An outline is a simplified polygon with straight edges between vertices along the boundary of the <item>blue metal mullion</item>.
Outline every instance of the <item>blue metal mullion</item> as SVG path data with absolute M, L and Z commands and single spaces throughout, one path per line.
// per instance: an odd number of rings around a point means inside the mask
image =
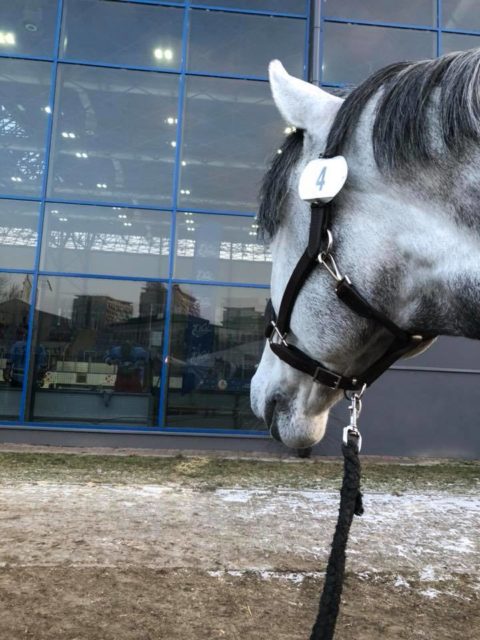
M 219 215 L 225 215 L 241 217 L 250 217 L 248 218 L 256 217 L 257 214 L 253 212 L 249 212 L 222 210 L 215 210 L 201 209 L 185 207 L 178 207 L 178 212 L 189 212 L 198 214 Z
M 26 274 L 33 275 L 35 270 L 31 269 L 22 269 L 12 268 L 0 267 L 0 273 L 15 274 Z
M 188 45 L 190 22 L 190 1 L 186 0 L 182 36 L 182 46 L 181 73 L 179 81 L 179 89 L 177 114 L 178 118 L 176 136 L 175 159 L 172 193 L 172 200 L 173 206 L 171 214 L 170 250 L 167 294 L 165 303 L 162 360 L 162 364 L 159 391 L 159 402 L 157 420 L 157 427 L 164 429 L 166 422 L 166 411 L 168 391 L 168 364 L 170 344 L 170 339 L 173 292 L 173 279 L 176 248 L 175 242 L 176 238 L 176 221 L 178 208 L 178 191 L 180 180 L 180 166 L 185 98 Z
M 34 197 L 19 195 L 0 194 L 0 200 L 6 199 L 7 200 L 17 200 L 22 201 L 37 202 L 41 202 L 41 198 L 39 197 Z
M 177 69 L 173 69 L 151 66 L 133 65 L 114 63 L 93 60 L 66 58 L 62 58 L 61 62 L 64 64 L 80 66 L 88 66 L 98 68 L 108 68 L 125 70 L 172 74 L 179 75 L 181 70 Z
M 62 16 L 63 12 L 63 0 L 58 0 L 55 33 L 55 46 L 51 72 L 51 82 L 49 100 L 50 113 L 48 115 L 45 149 L 45 159 L 41 195 L 41 202 L 37 227 L 37 244 L 34 263 L 34 271 L 32 283 L 32 290 L 30 296 L 30 303 L 26 349 L 26 355 L 19 416 L 20 422 L 24 422 L 26 414 L 27 389 L 31 379 L 29 375 L 32 357 L 35 358 L 34 349 L 32 345 L 33 331 L 37 295 L 38 275 L 40 259 L 46 200 L 49 168 L 50 154 L 52 139 L 54 111 L 58 65 L 58 59 L 60 44 Z
M 162 282 L 167 283 L 169 279 L 165 278 L 146 276 L 127 276 L 129 275 L 122 276 L 105 274 L 74 272 L 56 271 L 43 270 L 39 269 L 38 272 L 39 276 L 72 278 L 91 279 L 101 279 L 117 281 L 149 282 Z
M 325 26 L 325 22 L 322 8 L 321 7 L 320 26 L 320 44 L 319 48 L 320 54 L 320 67 L 319 72 L 320 82 L 320 86 L 332 86 L 329 84 L 323 82 L 323 71 L 324 49 L 324 42 Z
M 204 286 L 210 286 L 229 287 L 238 288 L 261 289 L 269 289 L 271 285 L 267 284 L 262 284 L 248 283 L 225 281 L 217 281 L 213 280 L 209 281 L 205 280 L 197 280 L 189 279 L 173 278 L 172 281 L 175 284 L 199 285 Z
M 167 213 L 171 211 L 171 207 L 161 207 L 154 205 L 147 205 L 127 203 L 124 202 L 110 201 L 105 202 L 76 199 L 65 199 L 53 197 L 54 198 L 47 198 L 46 202 L 50 204 L 61 204 L 87 206 L 101 206 L 109 208 L 117 207 L 120 208 L 146 210 L 159 211 Z
M 268 77 L 264 76 L 251 76 L 239 74 L 233 74 L 225 73 L 221 74 L 209 72 L 197 71 L 187 71 L 185 75 L 190 76 L 209 77 L 225 79 L 244 80 L 263 82 L 268 82 Z
M 212 4 L 212 5 L 199 4 L 191 3 L 190 8 L 197 10 L 212 11 L 230 13 L 272 17 L 298 19 L 304 19 L 308 17 L 308 14 L 303 14 L 283 12 L 279 12 L 264 10 L 244 9 L 232 7 L 223 7 L 219 5 Z
M 30 61 L 35 61 L 54 62 L 53 58 L 46 56 L 34 56 L 26 54 L 17 54 L 9 52 L 2 52 L 0 55 L 0 59 L 12 59 Z
M 310 26 L 312 18 L 309 10 L 305 24 L 304 47 L 303 79 L 308 82 L 309 76 L 309 62 L 310 40 Z
M 341 24 L 365 26 L 392 28 L 421 31 L 436 32 L 438 27 L 424 25 L 426 26 L 404 23 L 381 22 L 362 20 L 338 18 L 326 16 L 323 19 L 324 22 Z
M 448 28 L 442 29 L 442 30 L 444 34 L 445 33 L 457 35 L 464 35 L 468 36 L 479 37 L 480 35 L 480 31 L 471 30 L 467 30 Z
M 437 23 L 436 44 L 436 50 L 437 48 L 436 54 L 438 58 L 442 54 L 442 33 L 441 29 L 442 23 L 442 11 L 441 0 L 436 0 L 437 18 L 436 25 Z

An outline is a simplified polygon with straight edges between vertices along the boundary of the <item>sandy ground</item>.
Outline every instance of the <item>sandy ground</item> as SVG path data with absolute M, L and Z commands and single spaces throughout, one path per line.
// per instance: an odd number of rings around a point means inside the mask
M 99 482 L 23 481 L 10 476 L 0 483 L 0 640 L 27 638 L 58 640 L 207 640 L 218 638 L 237 640 L 307 640 L 314 619 L 338 505 L 338 494 L 331 490 L 292 488 L 225 487 L 204 489 L 174 483 L 121 485 Z M 370 490 L 365 497 L 366 514 L 354 521 L 350 543 L 347 578 L 337 640 L 480 639 L 480 494 L 425 487 L 425 491 L 406 493 Z

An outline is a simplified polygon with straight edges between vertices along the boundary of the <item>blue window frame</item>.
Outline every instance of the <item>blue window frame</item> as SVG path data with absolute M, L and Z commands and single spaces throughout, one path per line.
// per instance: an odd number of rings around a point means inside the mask
M 267 82 L 267 60 L 282 57 L 292 73 L 308 78 L 309 20 L 307 0 L 123 0 L 114 4 L 96 0 L 38 0 L 31 12 L 31 2 L 0 0 L 4 22 L 0 35 L 0 77 L 12 88 L 0 109 L 0 139 L 7 151 L 0 160 L 0 400 L 4 400 L 0 423 L 44 427 L 211 432 L 265 434 L 248 407 L 248 381 L 262 346 L 261 309 L 269 294 L 270 254 L 256 239 L 255 193 L 262 175 L 286 128 L 273 106 Z M 192 384 L 192 371 L 202 374 Z

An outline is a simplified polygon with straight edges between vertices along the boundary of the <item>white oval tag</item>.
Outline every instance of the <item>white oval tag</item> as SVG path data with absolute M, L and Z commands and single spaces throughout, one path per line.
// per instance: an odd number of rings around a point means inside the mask
M 309 162 L 303 171 L 299 183 L 299 194 L 301 199 L 308 202 L 330 202 L 340 191 L 344 185 L 348 174 L 348 166 L 346 160 L 343 156 L 337 156 L 332 158 L 320 158 Z

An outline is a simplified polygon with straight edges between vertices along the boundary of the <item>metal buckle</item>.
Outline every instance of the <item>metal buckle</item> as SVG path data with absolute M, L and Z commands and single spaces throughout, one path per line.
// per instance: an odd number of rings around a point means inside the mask
M 320 366 L 318 366 L 315 371 L 312 377 L 314 381 L 320 384 L 326 384 L 324 383 L 320 383 L 318 379 L 317 380 L 317 376 L 320 371 L 325 372 L 325 371 L 336 379 L 336 381 L 334 385 L 325 385 L 332 389 L 337 390 L 338 390 L 343 377 L 340 375 L 326 369 Z
M 288 347 L 288 343 L 286 341 L 287 332 L 284 334 L 281 333 L 276 324 L 275 321 L 272 320 L 270 324 L 273 327 L 274 331 L 270 336 L 268 339 L 270 344 L 273 343 L 275 335 L 276 334 L 284 346 Z
M 355 393 L 349 398 L 346 392 L 346 397 L 351 400 L 351 404 L 349 405 L 350 417 L 350 424 L 343 429 L 343 443 L 347 446 L 349 434 L 358 438 L 358 451 L 361 452 L 362 442 L 362 437 L 357 425 L 357 421 L 360 415 L 362 408 L 362 402 L 361 398 L 366 388 L 365 384 L 359 394 Z

